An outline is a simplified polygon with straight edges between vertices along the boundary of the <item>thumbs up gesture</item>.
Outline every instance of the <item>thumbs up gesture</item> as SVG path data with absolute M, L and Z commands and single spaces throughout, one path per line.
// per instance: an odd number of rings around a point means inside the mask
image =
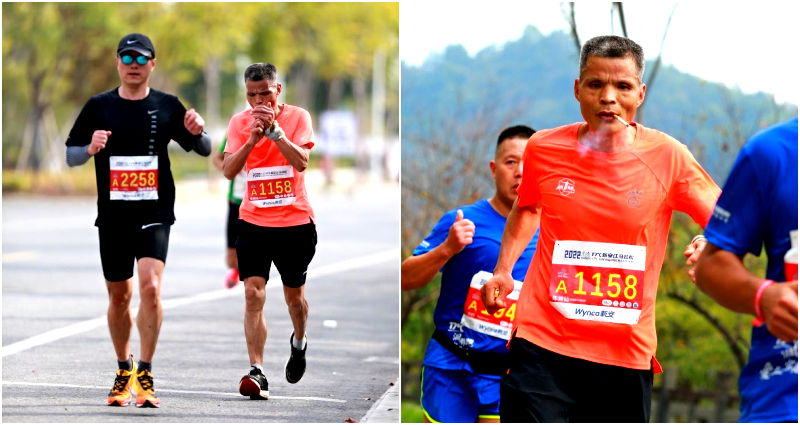
M 466 245 L 471 244 L 475 231 L 475 224 L 470 220 L 464 218 L 463 211 L 459 209 L 456 214 L 455 221 L 451 226 L 444 244 L 448 249 L 450 256 L 454 255 L 462 251 Z

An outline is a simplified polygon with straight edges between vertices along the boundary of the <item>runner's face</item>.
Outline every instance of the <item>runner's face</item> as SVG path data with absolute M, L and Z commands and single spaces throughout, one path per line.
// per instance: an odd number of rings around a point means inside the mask
M 630 57 L 620 58 L 609 58 L 594 56 L 590 56 L 581 77 L 575 80 L 574 87 L 574 94 L 580 105 L 582 115 L 588 124 L 591 130 L 621 131 L 626 127 L 615 118 L 615 113 L 628 122 L 633 121 L 637 110 L 644 100 L 646 90 L 646 86 L 640 81 L 634 59 Z
M 489 162 L 495 182 L 497 198 L 502 202 L 510 207 L 513 203 L 517 196 L 516 190 L 521 182 L 522 172 L 522 159 L 527 141 L 527 139 L 519 137 L 503 140 L 496 153 L 495 160 Z
M 254 81 L 246 80 L 246 94 L 247 100 L 251 107 L 254 107 L 260 105 L 267 105 L 274 109 L 277 102 L 277 98 L 281 91 L 282 87 L 280 83 L 272 82 L 265 80 Z
M 120 80 L 123 85 L 136 86 L 147 84 L 150 75 L 156 65 L 156 59 L 151 59 L 144 65 L 139 65 L 135 60 L 129 65 L 122 63 L 120 56 L 128 54 L 135 57 L 141 55 L 136 52 L 122 52 L 116 59 L 116 64 Z

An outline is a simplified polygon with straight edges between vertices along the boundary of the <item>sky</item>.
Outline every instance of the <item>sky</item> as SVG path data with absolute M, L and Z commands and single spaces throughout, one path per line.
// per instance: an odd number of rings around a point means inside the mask
M 670 13 L 675 8 L 663 49 L 662 62 L 706 80 L 740 88 L 745 93 L 764 92 L 773 94 L 778 102 L 788 102 L 800 106 L 800 74 L 798 40 L 800 36 L 800 2 L 766 0 L 752 2 L 681 1 L 650 1 L 623 2 L 628 36 L 642 46 L 647 60 L 657 57 Z M 498 0 L 479 2 L 475 0 L 402 0 L 400 4 L 400 57 L 406 65 L 419 66 L 432 53 L 440 53 L 449 45 L 461 43 L 471 55 L 490 45 L 502 46 L 505 42 L 519 39 L 527 25 L 532 25 L 545 35 L 558 31 L 570 32 L 560 2 L 549 0 L 526 1 Z M 611 18 L 611 2 L 593 1 L 578 1 L 574 9 L 581 42 L 598 35 L 613 34 L 622 35 L 618 18 Z

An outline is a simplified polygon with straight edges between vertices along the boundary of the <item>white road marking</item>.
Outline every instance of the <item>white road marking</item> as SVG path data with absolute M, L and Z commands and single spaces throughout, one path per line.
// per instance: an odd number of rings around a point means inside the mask
M 92 319 L 55 329 L 2 347 L 2 357 L 17 353 L 33 347 L 45 344 L 77 334 L 88 331 L 107 324 L 107 316 L 103 315 Z M 392 260 L 399 260 L 399 252 L 396 248 L 338 262 L 309 270 L 308 274 L 311 279 L 319 278 Z M 241 295 L 243 285 L 239 285 L 233 290 L 223 289 L 206 292 L 187 297 L 183 297 L 164 300 L 162 304 L 164 310 L 186 305 L 229 297 Z M 268 288 L 281 288 L 278 284 L 268 285 Z M 271 281 L 277 279 L 271 277 Z
M 5 381 L 1 382 L 3 386 L 32 386 L 54 388 L 100 389 L 104 391 L 107 387 L 91 385 L 79 385 L 71 384 L 49 383 L 22 382 L 18 381 Z M 176 390 L 172 389 L 159 388 L 158 392 L 185 394 L 207 395 L 224 397 L 229 396 L 241 397 L 240 393 L 233 393 L 206 391 Z M 300 397 L 280 396 L 270 395 L 270 399 L 300 400 L 309 401 L 318 401 L 336 403 L 346 403 L 346 400 L 316 397 Z
M 19 252 L 4 253 L 2 256 L 2 263 L 8 263 L 20 261 L 25 261 L 34 259 L 40 255 L 37 251 L 17 251 Z
M 368 363 L 374 362 L 379 363 L 399 364 L 399 361 L 397 357 L 384 357 L 374 356 L 370 356 L 366 358 L 361 361 Z

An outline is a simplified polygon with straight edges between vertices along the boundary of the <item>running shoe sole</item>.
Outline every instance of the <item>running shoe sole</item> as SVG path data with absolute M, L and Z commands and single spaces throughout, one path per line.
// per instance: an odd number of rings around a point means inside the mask
M 244 396 L 248 396 L 254 400 L 267 400 L 269 396 L 269 390 L 261 390 L 259 384 L 254 380 L 244 376 L 240 382 L 239 393 Z
M 125 407 L 129 405 L 130 403 L 130 398 L 127 400 L 112 400 L 114 401 L 108 403 L 108 406 Z
M 142 402 L 137 401 L 136 406 L 136 407 L 143 408 L 158 408 L 161 401 L 155 400 L 156 401 L 150 400 L 149 399 Z

